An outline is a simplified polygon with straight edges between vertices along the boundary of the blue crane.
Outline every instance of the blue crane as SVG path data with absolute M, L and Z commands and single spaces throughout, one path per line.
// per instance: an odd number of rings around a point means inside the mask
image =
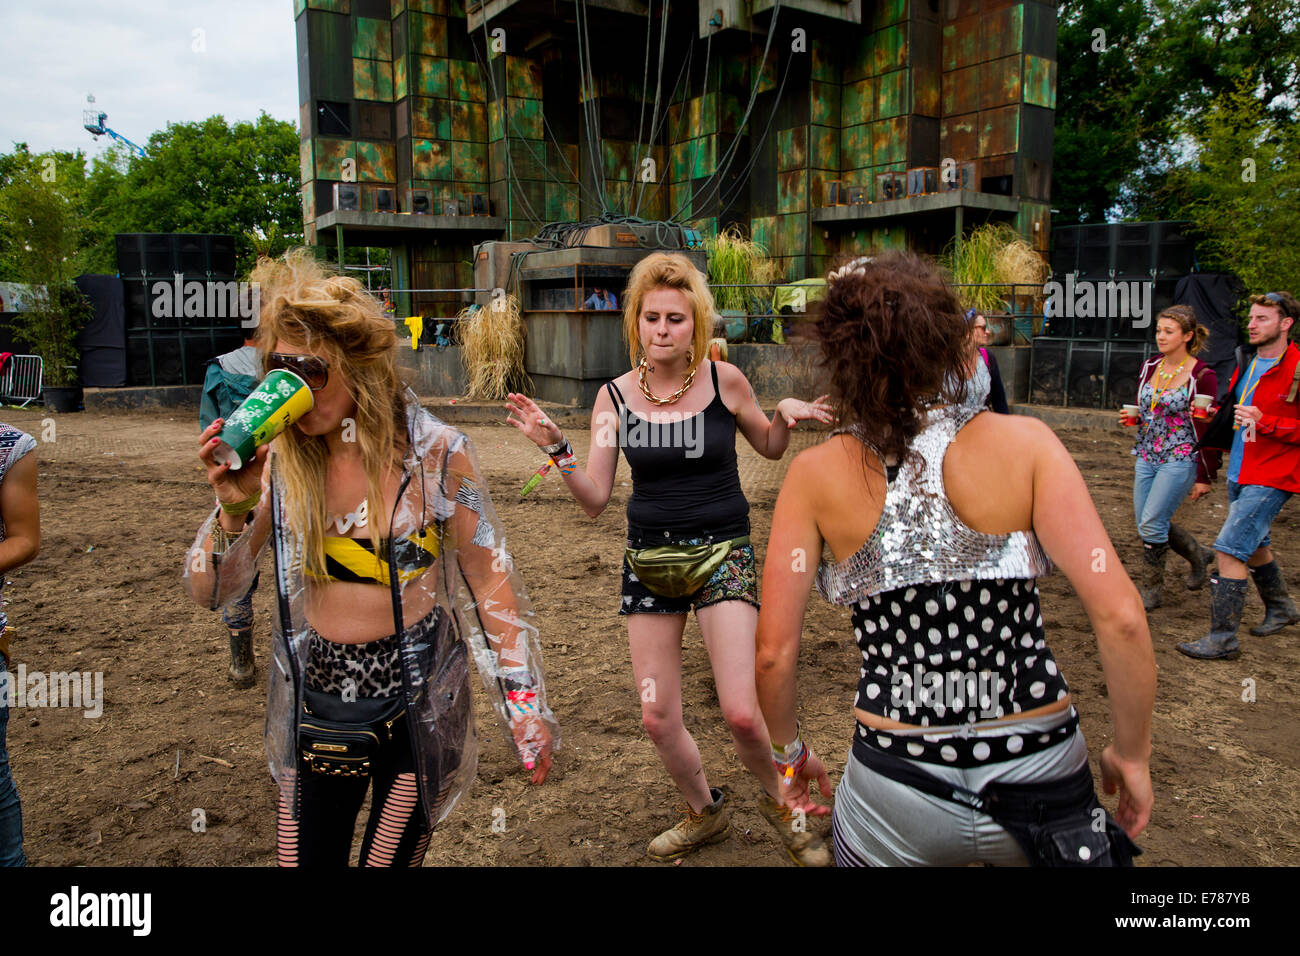
M 137 155 L 142 158 L 148 157 L 146 150 L 121 135 L 106 125 L 107 114 L 103 112 L 98 112 L 92 109 L 83 112 L 83 124 L 86 130 L 96 137 L 106 134 L 115 140 L 125 145 Z

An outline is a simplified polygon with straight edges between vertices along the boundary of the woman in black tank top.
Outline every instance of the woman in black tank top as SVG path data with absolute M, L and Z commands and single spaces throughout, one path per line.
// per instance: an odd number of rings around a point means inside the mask
M 687 804 L 685 820 L 650 842 L 650 857 L 670 860 L 729 835 L 724 795 L 708 785 L 697 746 L 683 724 L 681 697 L 681 640 L 688 612 L 694 607 L 714 672 L 717 695 L 740 758 L 762 786 L 758 807 L 775 827 L 792 859 L 804 865 L 830 865 L 830 854 L 817 834 L 794 825 L 783 803 L 755 690 L 754 653 L 758 604 L 753 549 L 748 542 L 748 508 L 737 473 L 736 430 L 764 457 L 780 459 L 788 444 L 790 428 L 800 420 L 831 421 L 831 411 L 823 398 L 811 403 L 786 398 L 770 422 L 762 412 L 745 377 L 735 366 L 704 360 L 715 306 L 704 278 L 685 255 L 655 253 L 634 267 L 624 297 L 624 332 L 633 369 L 600 391 L 593 409 L 589 463 L 583 472 L 558 428 L 525 395 L 509 395 L 510 422 L 555 459 L 569 489 L 590 517 L 598 516 L 609 502 L 621 447 L 632 470 L 633 491 L 627 507 L 629 549 L 732 542 L 723 563 L 700 589 L 683 597 L 666 597 L 650 590 L 625 561 L 619 614 L 626 615 L 636 688 L 647 733 Z

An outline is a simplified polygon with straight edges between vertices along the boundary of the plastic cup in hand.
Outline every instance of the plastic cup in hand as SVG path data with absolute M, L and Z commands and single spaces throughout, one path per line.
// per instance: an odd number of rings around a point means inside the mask
M 1137 405 L 1127 404 L 1122 406 L 1122 410 L 1124 421 L 1121 423 L 1126 427 L 1131 427 L 1137 425 L 1140 419 L 1140 413 Z
M 226 420 L 218 437 L 220 442 L 212 457 L 219 464 L 229 463 L 231 470 L 238 470 L 254 456 L 257 448 L 269 442 L 286 428 L 313 408 L 314 398 L 306 382 L 294 372 L 282 368 L 271 371 L 246 399 Z
M 1205 419 L 1209 417 L 1212 400 L 1212 396 L 1206 395 L 1197 395 L 1193 400 L 1193 416 L 1198 419 Z

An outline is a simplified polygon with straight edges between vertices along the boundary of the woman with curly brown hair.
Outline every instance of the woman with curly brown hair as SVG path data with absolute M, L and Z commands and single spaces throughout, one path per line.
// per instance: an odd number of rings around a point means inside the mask
M 281 865 L 347 865 L 359 808 L 373 780 L 372 807 L 359 854 L 362 866 L 420 866 L 432 832 L 473 780 L 477 754 L 468 681 L 469 648 L 497 711 L 535 783 L 544 781 L 559 737 L 546 701 L 535 629 L 469 440 L 425 411 L 396 375 L 394 324 L 355 279 L 327 274 L 307 253 L 293 253 L 281 261 L 264 260 L 253 273 L 262 304 L 257 337 L 263 371 L 290 370 L 312 391 L 312 408 L 237 471 L 214 459 L 222 418 L 201 433 L 198 453 L 218 501 L 186 557 L 185 583 L 193 600 L 216 610 L 246 593 L 268 542 L 273 555 L 278 599 L 266 724 L 267 755 L 280 790 L 278 853 Z
M 826 599 L 849 608 L 861 653 L 852 753 L 836 796 L 833 827 L 839 865 L 1082 864 L 1127 863 L 1151 810 L 1149 727 L 1156 671 L 1144 613 L 1070 455 L 1047 426 L 1032 418 L 983 413 L 982 403 L 965 400 L 968 330 L 954 293 L 931 263 L 912 253 L 887 252 L 854 260 L 830 274 L 822 313 L 814 328 L 844 430 L 794 458 L 778 498 L 765 567 L 757 643 L 758 694 L 792 810 L 813 811 L 809 781 L 830 790 L 825 767 L 801 737 L 796 708 L 796 661 L 813 571 L 775 555 L 832 553 L 815 574 Z M 1049 557 L 1065 572 L 1093 621 L 1115 721 L 1115 742 L 1101 753 L 1102 784 L 1109 793 L 1121 788 L 1118 816 L 1098 834 L 1099 808 L 1070 692 L 1045 641 L 1036 578 L 1050 571 Z
M 728 813 L 722 792 L 708 785 L 699 750 L 683 722 L 681 684 L 682 636 L 688 612 L 694 607 L 713 670 L 719 703 L 741 760 L 763 787 L 758 808 L 774 825 L 792 859 L 803 865 L 829 865 L 830 855 L 816 834 L 793 823 L 782 801 L 754 691 L 753 642 L 759 603 L 753 546 L 749 542 L 749 505 L 740 488 L 735 441 L 738 430 L 763 457 L 779 460 L 788 445 L 790 429 L 800 420 L 830 421 L 830 408 L 820 401 L 781 400 L 772 421 L 764 415 L 743 373 L 733 365 L 705 359 L 715 311 L 705 278 L 685 255 L 658 253 L 647 256 L 632 270 L 624 297 L 624 334 L 633 368 L 600 391 L 592 413 L 590 459 L 583 472 L 557 426 L 525 395 L 509 395 L 510 422 L 555 460 L 571 493 L 590 517 L 600 515 L 610 499 L 620 446 L 631 466 L 633 491 L 627 507 L 628 549 L 624 560 L 620 614 L 627 616 L 632 662 L 645 728 L 686 803 L 686 819 L 653 840 L 647 850 L 653 859 L 670 860 L 728 836 Z

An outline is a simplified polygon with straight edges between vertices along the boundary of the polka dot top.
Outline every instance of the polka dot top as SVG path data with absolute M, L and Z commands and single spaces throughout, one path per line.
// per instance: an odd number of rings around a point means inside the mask
M 859 601 L 852 610 L 854 635 L 863 656 L 855 707 L 904 723 L 937 726 L 992 720 L 1038 708 L 1065 697 L 1070 692 L 1044 639 L 1037 587 L 1033 580 L 1000 579 L 911 586 L 877 594 Z

